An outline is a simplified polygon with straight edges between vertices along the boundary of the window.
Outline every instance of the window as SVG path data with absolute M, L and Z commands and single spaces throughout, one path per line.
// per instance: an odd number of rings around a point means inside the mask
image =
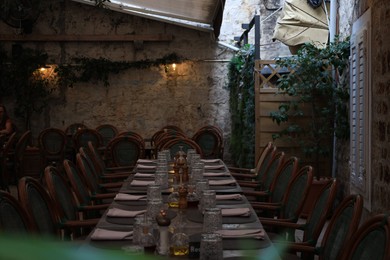
M 370 10 L 369 10 L 353 24 L 351 40 L 350 75 L 350 119 L 351 131 L 350 148 L 351 152 L 350 157 L 350 177 L 351 193 L 358 193 L 362 195 L 365 201 L 364 206 L 371 211 L 371 167 L 370 163 L 371 151 L 371 118 L 370 114 L 371 98 L 370 57 L 370 39 L 371 29 L 370 31 L 371 17 Z

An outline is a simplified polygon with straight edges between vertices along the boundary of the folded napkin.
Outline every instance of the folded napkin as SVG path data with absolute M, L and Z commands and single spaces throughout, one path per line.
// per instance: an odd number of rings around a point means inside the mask
M 110 208 L 107 213 L 107 216 L 112 217 L 134 217 L 140 214 L 142 214 L 146 212 L 146 210 L 133 211 L 125 210 L 117 208 Z
M 137 164 L 137 169 L 156 169 L 157 166 L 155 165 L 151 165 Z
M 242 195 L 240 194 L 217 194 L 216 196 L 216 200 L 240 200 L 242 199 Z
M 204 163 L 216 163 L 220 162 L 220 159 L 201 159 L 200 161 Z
M 147 196 L 145 195 L 135 195 L 122 193 L 118 193 L 115 197 L 114 200 L 119 201 L 135 201 L 143 199 L 146 199 Z
M 125 240 L 132 239 L 133 231 L 117 231 L 104 229 L 100 228 L 96 228 L 91 236 L 91 240 Z
M 131 180 L 133 181 L 129 184 L 132 186 L 147 186 L 151 184 L 154 184 L 155 183 L 154 180 L 147 181 L 145 180 Z
M 225 176 L 230 175 L 226 172 L 205 172 L 204 171 L 203 176 L 208 177 L 212 177 Z
M 138 159 L 137 162 L 138 163 L 142 164 L 143 163 L 156 163 L 156 160 L 144 159 Z
M 135 177 L 144 178 L 153 177 L 156 175 L 153 173 L 137 173 L 133 176 Z
M 204 168 L 206 170 L 211 170 L 224 169 L 225 166 L 223 165 L 205 165 Z
M 209 180 L 209 185 L 213 186 L 222 185 L 229 185 L 237 183 L 235 179 L 224 179 L 222 180 Z
M 221 234 L 223 238 L 247 238 L 264 239 L 265 235 L 265 233 L 263 229 L 253 229 L 239 230 L 233 229 L 235 230 L 220 230 L 216 231 L 217 233 Z
M 250 216 L 251 211 L 250 208 L 222 208 L 221 210 L 222 216 L 233 216 L 231 217 L 238 216 Z

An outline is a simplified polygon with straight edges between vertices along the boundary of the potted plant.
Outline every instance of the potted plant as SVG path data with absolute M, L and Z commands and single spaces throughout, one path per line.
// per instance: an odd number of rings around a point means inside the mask
M 330 158 L 333 150 L 333 137 L 341 139 L 349 139 L 349 134 L 348 107 L 349 96 L 347 76 L 348 71 L 347 68 L 349 61 L 349 40 L 340 41 L 337 37 L 336 41 L 321 49 L 316 47 L 310 43 L 306 43 L 298 50 L 297 55 L 278 59 L 276 63 L 281 67 L 285 67 L 289 69 L 290 73 L 282 76 L 278 82 L 279 92 L 291 97 L 287 102 L 280 104 L 278 110 L 270 113 L 272 120 L 278 124 L 285 126 L 282 130 L 273 136 L 274 139 L 283 138 L 295 143 L 301 150 L 306 157 L 310 157 L 313 162 L 317 179 L 319 179 L 323 173 L 319 172 L 320 166 L 320 159 L 325 157 Z

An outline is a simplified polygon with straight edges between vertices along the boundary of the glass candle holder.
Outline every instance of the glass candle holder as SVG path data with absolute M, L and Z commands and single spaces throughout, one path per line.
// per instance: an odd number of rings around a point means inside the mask
M 161 186 L 161 185 L 154 183 L 156 184 L 149 184 L 147 188 L 147 200 L 160 199 L 162 199 Z
M 209 181 L 206 179 L 200 179 L 196 181 L 196 185 L 195 192 L 198 198 L 199 200 L 201 196 L 203 190 L 205 190 L 209 189 Z
M 216 191 L 214 190 L 203 190 L 199 204 L 199 209 L 202 213 L 207 208 L 212 208 L 216 207 Z

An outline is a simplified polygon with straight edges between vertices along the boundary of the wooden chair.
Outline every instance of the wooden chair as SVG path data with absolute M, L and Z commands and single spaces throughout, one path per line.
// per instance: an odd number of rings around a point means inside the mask
M 37 227 L 38 232 L 40 235 L 51 236 L 61 238 L 60 216 L 57 207 L 50 196 L 41 184 L 37 180 L 30 177 L 24 177 L 19 180 L 18 185 L 18 194 L 19 200 L 24 209 L 26 209 L 34 221 Z
M 36 233 L 36 227 L 34 223 L 25 209 L 21 205 L 19 201 L 9 193 L 5 191 L 0 191 L 0 232 L 8 234 L 18 234 L 18 235 L 30 233 Z
M 274 146 L 272 142 L 269 142 L 263 149 L 261 154 L 257 162 L 256 167 L 251 169 L 247 168 L 228 167 L 230 172 L 232 176 L 237 179 L 241 186 L 242 185 L 249 184 L 249 187 L 255 183 L 261 184 L 260 183 L 264 182 L 265 176 L 268 171 L 269 166 L 275 155 L 277 150 L 276 146 Z
M 279 221 L 290 222 L 294 223 L 298 221 L 302 211 L 313 180 L 313 168 L 310 166 L 303 166 L 293 177 L 289 183 L 286 191 L 281 202 L 251 202 L 252 207 L 256 210 L 261 210 L 260 216 L 266 216 L 268 218 L 260 217 L 260 222 L 264 219 L 275 218 Z
M 203 127 L 200 129 L 193 135 L 192 140 L 193 140 L 201 147 L 204 158 L 218 158 L 223 159 L 224 145 L 223 137 L 220 131 L 218 129 L 217 131 L 215 127 Z
M 85 183 L 90 191 L 91 191 L 91 194 L 106 193 L 110 193 L 110 191 L 117 191 L 122 185 L 122 183 L 101 183 L 97 174 L 94 170 L 87 158 L 78 153 L 76 156 L 76 164 L 78 169 L 82 175 Z
M 1 152 L 1 171 L 0 182 L 1 186 L 0 188 L 9 192 L 9 185 L 11 180 L 11 176 L 14 171 L 13 151 L 15 147 L 16 141 L 17 143 L 16 133 L 12 133 L 14 134 L 11 134 L 4 146 L 4 147 Z
M 298 242 L 288 244 L 287 250 L 290 254 L 283 256 L 283 259 L 301 259 L 306 258 L 311 259 L 315 254 L 319 260 L 332 259 L 336 260 L 339 259 L 351 259 L 349 258 L 341 258 L 341 254 L 345 251 L 345 247 L 348 241 L 354 240 L 355 235 L 360 223 L 363 206 L 363 199 L 361 195 L 350 195 L 343 199 L 343 201 L 338 206 L 330 219 L 325 231 L 320 245 L 313 246 L 303 245 Z M 301 253 L 301 258 L 296 255 L 297 251 Z
M 263 189 L 258 191 L 244 190 L 243 194 L 247 196 L 253 196 L 262 201 L 266 201 L 275 203 L 279 203 L 281 202 L 289 184 L 291 179 L 295 176 L 298 170 L 298 159 L 293 156 L 283 162 L 283 163 L 274 174 L 270 186 L 264 186 Z M 277 167 L 278 163 L 275 165 L 271 165 Z
M 128 167 L 127 166 L 121 167 L 110 167 L 106 164 L 106 160 L 104 159 L 96 148 L 92 143 L 93 142 L 88 142 L 88 150 L 94 164 L 97 169 L 104 175 L 108 175 L 112 174 L 119 175 L 119 174 L 126 175 L 128 176 L 132 171 L 133 167 L 132 166 Z
M 117 136 L 119 132 L 117 128 L 113 125 L 109 124 L 103 124 L 98 126 L 97 126 L 95 130 L 102 136 L 102 142 L 103 146 L 106 146 L 111 140 Z
M 95 212 L 100 209 L 90 208 L 86 206 L 80 207 L 76 200 L 70 187 L 68 183 L 60 173 L 53 167 L 50 166 L 45 168 L 44 176 L 48 191 L 54 202 L 58 207 L 60 213 L 61 221 L 66 228 L 73 237 L 79 237 L 88 233 L 100 221 L 99 216 L 95 216 Z M 88 211 L 91 212 L 94 218 L 88 218 Z
M 365 222 L 362 225 L 353 236 L 347 243 L 342 252 L 340 259 L 358 259 L 356 260 L 371 259 L 386 260 L 390 259 L 390 219 L 388 214 L 379 214 L 375 216 L 370 218 Z
M 117 182 L 122 181 L 130 176 L 130 172 L 124 173 L 114 173 L 106 174 L 104 170 L 96 165 L 91 155 L 90 157 L 89 149 L 85 149 L 84 147 L 80 147 L 79 152 L 85 158 L 98 179 L 99 182 L 102 183 L 112 182 L 116 181 Z
M 79 207 L 94 205 L 99 209 L 103 209 L 107 208 L 110 204 L 103 204 L 102 201 L 104 199 L 112 199 L 115 195 L 114 193 L 110 194 L 101 194 L 93 193 L 86 184 L 84 177 L 77 167 L 73 162 L 68 160 L 64 160 L 63 165 L 67 178 L 77 199 L 79 203 Z
M 80 147 L 86 147 L 88 146 L 88 142 L 92 142 L 95 147 L 101 147 L 103 144 L 103 140 L 102 136 L 95 130 L 86 128 L 88 129 L 82 129 L 76 132 L 73 137 L 74 147 L 76 151 L 78 151 Z
M 186 134 L 180 131 L 178 131 L 170 129 L 160 129 L 153 134 L 151 138 L 151 147 L 158 151 L 156 147 L 159 146 L 161 146 L 161 144 L 159 144 L 160 140 L 168 136 L 176 138 L 177 137 L 187 138 Z
M 193 149 L 197 152 L 196 153 L 200 154 L 200 157 L 203 158 L 203 152 L 199 145 L 194 141 L 192 139 L 186 138 L 177 138 L 170 140 L 166 143 L 165 143 L 161 150 L 168 149 L 169 149 L 171 154 L 171 158 L 173 158 L 176 154 L 176 153 L 182 149 L 185 153 L 188 149 Z
M 274 234 L 267 232 L 273 242 L 283 247 L 288 247 L 290 242 L 291 243 L 297 242 L 294 235 L 296 230 L 303 230 L 303 237 L 299 244 L 309 246 L 315 246 L 329 214 L 333 208 L 338 186 L 336 179 L 333 179 L 326 184 L 323 188 L 313 207 L 304 223 L 294 223 L 279 221 L 276 219 L 261 219 L 262 223 L 266 230 L 277 228 L 278 233 Z
M 77 211 L 73 204 L 72 200 L 74 200 L 73 194 L 70 194 L 71 196 L 62 189 L 58 191 L 59 197 L 56 197 L 45 189 L 40 182 L 31 177 L 23 177 L 19 182 L 18 188 L 20 199 L 23 205 L 29 208 L 30 214 L 34 215 L 34 219 L 40 225 L 42 229 L 49 233 L 50 231 L 58 233 L 57 229 L 59 229 L 61 234 L 61 238 L 67 240 L 73 239 L 82 236 L 85 229 L 91 229 L 98 223 L 99 219 L 81 220 L 80 219 Z M 53 215 L 58 215 L 59 221 L 56 222 L 57 217 L 52 218 Z M 63 185 L 67 187 L 67 183 Z M 51 183 L 46 180 L 46 183 Z
M 39 133 L 38 138 L 39 146 L 45 165 L 54 164 L 61 167 L 61 165 L 65 157 L 65 152 L 67 140 L 67 136 L 63 130 L 55 128 L 48 128 Z
M 107 145 L 105 153 L 111 161 L 111 167 L 132 167 L 136 165 L 138 159 L 145 157 L 145 148 L 143 144 L 139 142 L 139 141 L 136 137 L 128 136 L 119 136 L 115 138 Z

